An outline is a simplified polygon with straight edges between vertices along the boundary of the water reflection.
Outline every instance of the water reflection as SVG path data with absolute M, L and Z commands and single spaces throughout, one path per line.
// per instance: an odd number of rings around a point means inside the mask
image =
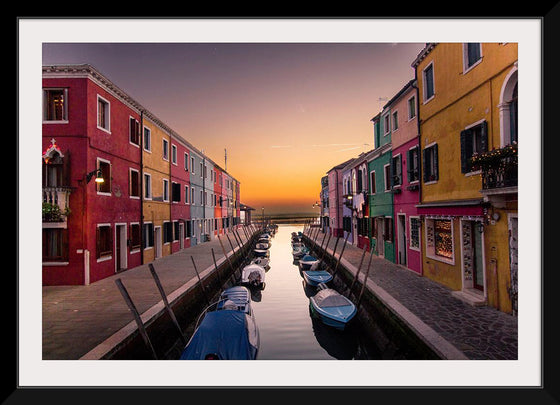
M 292 232 L 302 231 L 304 227 L 296 225 L 279 225 L 270 247 L 269 264 L 270 268 L 266 274 L 266 290 L 256 292 L 253 308 L 259 328 L 261 342 L 258 360 L 277 360 L 356 359 L 367 359 L 371 350 L 365 348 L 363 344 L 366 340 L 361 332 L 360 326 L 355 324 L 341 332 L 324 324 L 312 315 L 308 298 L 316 293 L 316 288 L 307 285 L 303 279 L 301 271 L 292 254 L 291 237 Z

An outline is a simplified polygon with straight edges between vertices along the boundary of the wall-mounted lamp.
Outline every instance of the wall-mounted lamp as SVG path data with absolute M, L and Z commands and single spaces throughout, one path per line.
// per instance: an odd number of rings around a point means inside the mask
M 91 178 L 95 176 L 95 182 L 98 183 L 104 183 L 104 180 L 101 169 L 95 169 L 95 170 L 91 172 L 86 175 L 86 181 L 88 184 L 91 180 Z

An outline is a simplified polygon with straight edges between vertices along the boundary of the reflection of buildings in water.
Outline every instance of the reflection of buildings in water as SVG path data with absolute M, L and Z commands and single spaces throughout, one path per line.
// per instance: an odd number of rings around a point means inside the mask
M 312 322 L 313 331 L 319 345 L 331 356 L 339 360 L 350 360 L 354 359 L 358 349 L 358 339 L 353 327 L 346 328 L 343 332 L 324 324 L 321 320 L 313 315 L 311 308 L 309 308 L 309 312 Z

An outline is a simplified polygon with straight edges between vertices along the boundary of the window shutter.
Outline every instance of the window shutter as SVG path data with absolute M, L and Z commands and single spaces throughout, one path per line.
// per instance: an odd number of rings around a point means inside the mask
M 423 176 L 423 181 L 426 182 L 428 181 L 427 175 L 428 171 L 427 168 L 427 151 L 428 150 L 424 149 L 422 151 L 422 158 Z
M 414 168 L 413 161 L 413 156 L 412 151 L 414 150 L 408 150 L 407 153 L 407 164 L 406 162 L 407 168 L 407 181 L 410 183 L 412 181 L 413 173 L 413 166 Z
M 438 156 L 438 144 L 436 144 L 433 146 L 433 150 L 434 168 L 434 174 L 433 172 L 436 181 L 437 180 L 439 179 L 439 175 Z
M 482 152 L 487 152 L 488 150 L 488 126 L 487 121 L 483 121 L 481 125 L 481 144 Z
M 466 173 L 470 171 L 470 164 L 469 160 L 472 155 L 472 131 L 468 130 L 465 130 L 460 132 L 460 140 L 461 162 L 461 172 Z

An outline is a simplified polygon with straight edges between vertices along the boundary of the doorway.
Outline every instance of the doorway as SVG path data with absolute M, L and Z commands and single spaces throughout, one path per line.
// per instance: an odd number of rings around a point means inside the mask
M 384 257 L 384 232 L 385 226 L 384 221 L 384 217 L 379 217 L 377 218 L 376 219 L 376 231 L 377 229 L 376 237 L 377 241 L 376 242 L 377 252 L 378 256 L 383 257 Z
M 127 266 L 127 245 L 126 224 L 115 224 L 115 250 L 116 254 L 115 267 L 115 272 L 126 270 Z
M 156 226 L 158 227 L 154 227 L 154 242 L 155 254 L 154 259 L 156 259 L 162 257 L 162 231 L 161 226 Z
M 397 214 L 398 230 L 398 263 L 405 266 L 407 265 L 407 255 L 406 232 L 406 214 Z

